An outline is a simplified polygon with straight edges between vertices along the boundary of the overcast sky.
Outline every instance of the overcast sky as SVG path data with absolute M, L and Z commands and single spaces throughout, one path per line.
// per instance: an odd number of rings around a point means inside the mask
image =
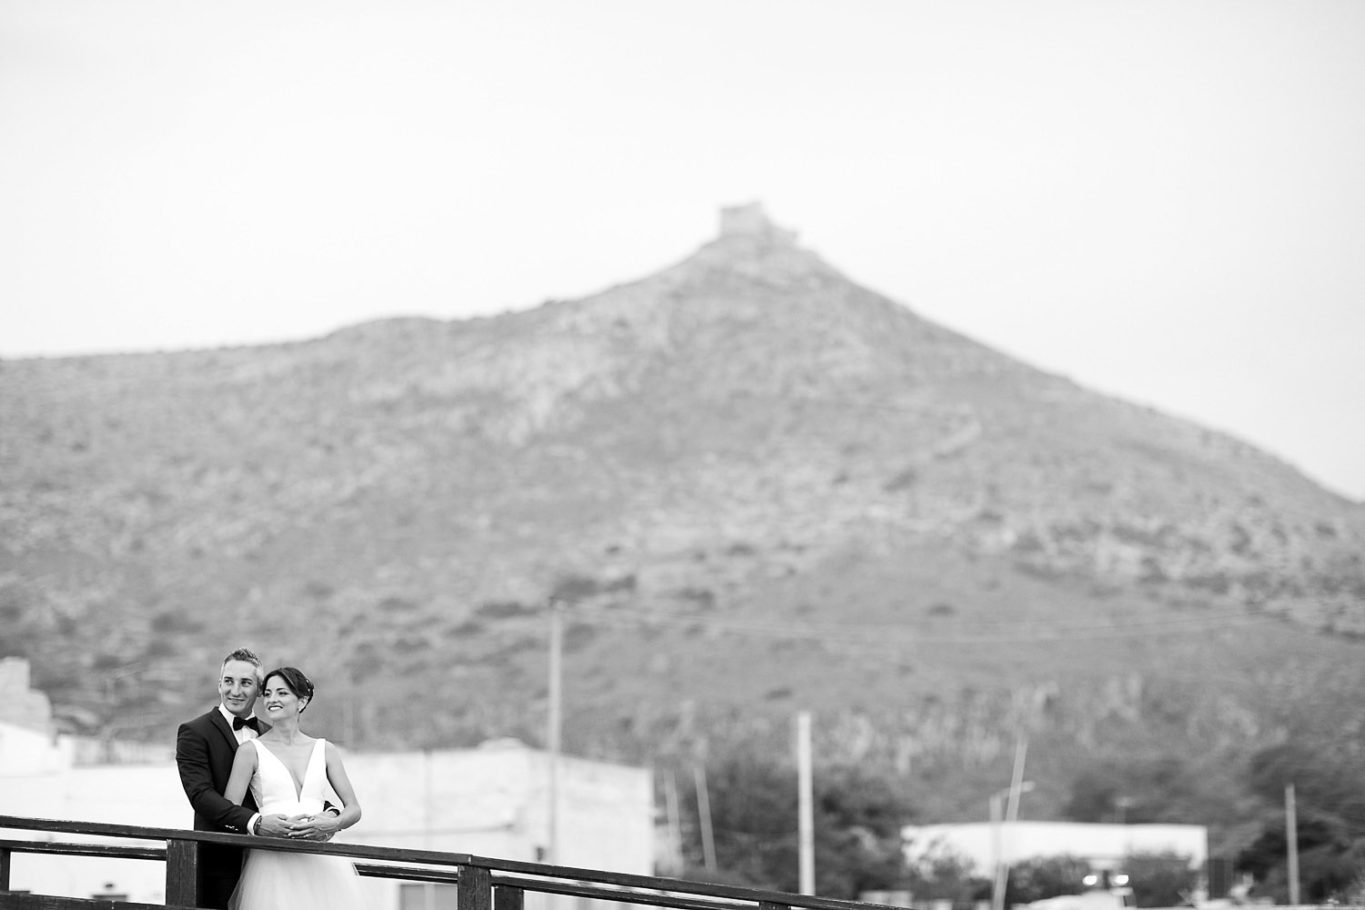
M 930 318 L 1080 383 L 1225 430 L 1270 450 L 1337 492 L 1365 499 L 1365 1 L 1060 1 L 549 0 L 238 3 L 0 0 L 0 357 L 174 349 L 309 338 L 364 320 L 411 313 L 459 319 L 587 294 L 676 262 L 714 234 L 719 206 L 755 200 L 838 269 Z

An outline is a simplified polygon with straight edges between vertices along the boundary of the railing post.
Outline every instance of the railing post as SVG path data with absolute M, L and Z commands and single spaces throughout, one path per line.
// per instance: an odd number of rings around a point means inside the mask
M 524 889 L 515 887 L 499 885 L 493 888 L 493 910 L 524 910 Z
M 457 885 L 457 910 L 493 910 L 493 889 L 490 869 L 464 864 L 458 866 L 459 877 Z
M 168 840 L 165 867 L 166 878 L 165 901 L 167 905 L 194 907 L 199 907 L 198 880 L 199 842 L 192 840 Z
M 10 848 L 5 847 L 0 849 L 0 891 L 6 891 L 10 890 L 11 865 L 11 858 L 12 852 Z

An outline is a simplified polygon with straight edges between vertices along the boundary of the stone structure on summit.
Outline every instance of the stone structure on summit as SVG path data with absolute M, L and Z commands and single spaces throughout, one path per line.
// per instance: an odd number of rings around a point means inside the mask
M 720 238 L 737 237 L 751 237 L 780 244 L 795 245 L 798 232 L 780 227 L 770 220 L 761 202 L 753 202 L 747 204 L 721 207 Z

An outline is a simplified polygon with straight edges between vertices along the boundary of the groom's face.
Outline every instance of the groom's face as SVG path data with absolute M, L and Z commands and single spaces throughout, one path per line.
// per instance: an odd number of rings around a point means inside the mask
M 256 674 L 258 669 L 249 662 L 237 660 L 224 662 L 220 676 L 218 690 L 222 703 L 231 714 L 242 717 L 250 716 L 259 693 L 259 686 Z

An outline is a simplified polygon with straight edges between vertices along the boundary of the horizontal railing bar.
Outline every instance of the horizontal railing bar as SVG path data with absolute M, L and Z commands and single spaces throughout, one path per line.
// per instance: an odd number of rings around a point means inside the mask
M 672 894 L 661 894 L 642 891 L 630 891 L 570 882 L 562 882 L 516 876 L 494 875 L 492 880 L 495 885 L 521 888 L 528 891 L 595 898 L 622 903 L 669 907 L 681 910 L 754 910 L 752 903 L 740 903 L 728 901 L 715 901 Z
M 117 901 L 106 899 L 87 899 L 47 895 L 0 891 L 5 910 L 194 910 L 194 908 L 172 905 Z
M 140 859 L 166 861 L 167 851 L 163 848 L 120 847 L 115 845 L 38 842 L 0 839 L 0 849 L 10 849 L 13 853 L 42 854 L 56 854 L 106 858 Z M 459 875 L 457 871 L 380 864 L 354 863 L 358 874 L 367 876 L 431 882 L 458 882 Z
M 816 910 L 848 910 L 874 908 L 882 910 L 902 910 L 885 905 L 764 890 L 722 884 L 612 872 L 574 867 L 555 866 L 519 861 L 471 857 L 471 864 L 497 871 L 535 875 L 549 878 L 600 883 L 647 890 L 720 897 L 748 903 L 764 902 Z
M 164 861 L 166 857 L 166 848 L 148 847 L 130 847 L 100 844 L 78 844 L 13 840 L 0 839 L 0 849 L 8 849 L 15 853 L 84 855 L 99 857 L 156 860 Z
M 15 829 L 156 841 L 178 840 L 285 851 L 293 851 L 346 856 L 384 861 L 424 863 L 443 866 L 480 864 L 467 854 L 312 841 L 294 841 L 288 839 L 182 829 L 171 829 L 89 822 L 25 818 L 0 815 L 0 829 Z
M 357 874 L 364 876 L 441 883 L 458 883 L 460 876 L 457 871 L 437 869 L 425 869 L 416 867 L 366 863 L 354 863 Z

